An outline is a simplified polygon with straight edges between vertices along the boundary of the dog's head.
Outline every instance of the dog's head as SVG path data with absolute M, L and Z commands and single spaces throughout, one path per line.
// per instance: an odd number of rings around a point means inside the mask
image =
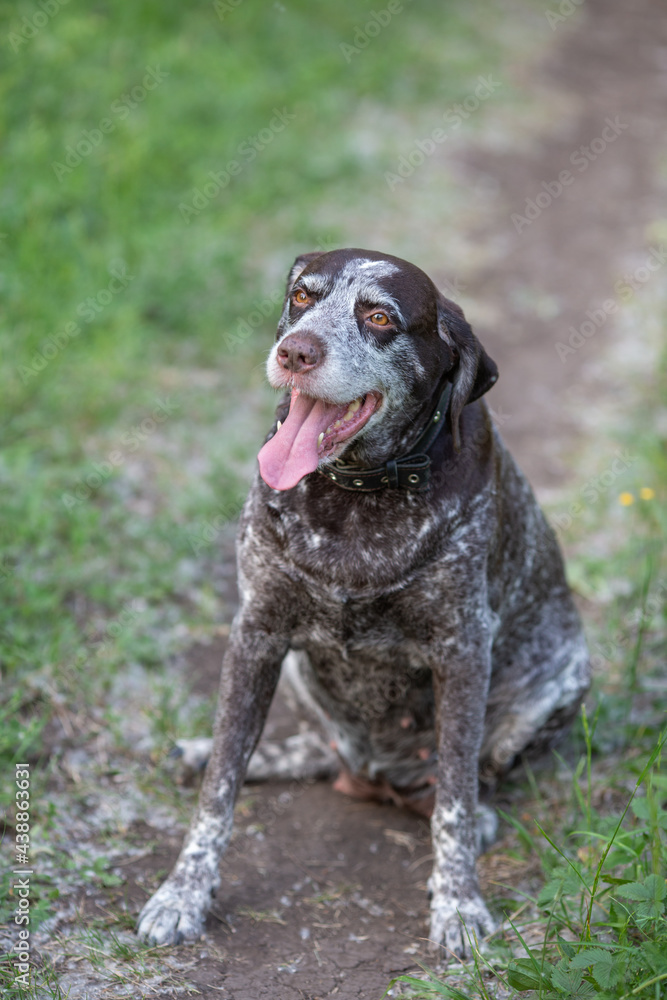
M 463 407 L 486 392 L 497 379 L 497 368 L 474 335 L 459 306 L 442 296 L 424 272 L 406 261 L 373 251 L 345 249 L 324 253 L 310 253 L 297 258 L 289 274 L 286 295 L 275 344 L 266 363 L 270 384 L 291 391 L 290 412 L 276 434 L 264 445 L 259 456 L 261 476 L 273 489 L 289 489 L 320 465 L 343 456 L 348 463 L 372 466 L 405 453 L 417 438 L 446 381 L 452 382 L 449 423 L 455 446 L 459 447 L 459 420 Z

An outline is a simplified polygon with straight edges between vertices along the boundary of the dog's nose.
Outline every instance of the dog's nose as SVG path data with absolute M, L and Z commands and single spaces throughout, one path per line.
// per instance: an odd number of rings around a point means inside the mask
M 285 369 L 295 373 L 312 369 L 322 362 L 325 354 L 324 344 L 313 335 L 290 334 L 281 341 L 277 351 L 278 363 Z

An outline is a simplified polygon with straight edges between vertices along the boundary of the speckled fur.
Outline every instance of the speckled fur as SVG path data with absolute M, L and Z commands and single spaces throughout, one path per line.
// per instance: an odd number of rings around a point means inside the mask
M 589 683 L 588 657 L 578 618 L 566 585 L 558 545 L 528 486 L 494 429 L 481 396 L 495 380 L 496 368 L 472 333 L 459 308 L 439 294 L 425 274 L 406 262 L 369 251 L 349 250 L 300 257 L 291 271 L 277 341 L 295 331 L 325 340 L 323 363 L 296 378 L 279 367 L 274 348 L 267 363 L 271 383 L 342 404 L 373 389 L 383 395 L 383 404 L 357 436 L 340 448 L 346 462 L 373 465 L 403 453 L 416 440 L 447 378 L 453 384 L 448 426 L 431 448 L 432 476 L 429 491 L 346 492 L 315 471 L 293 488 L 279 493 L 256 476 L 239 524 L 238 555 L 241 602 L 224 662 L 212 753 L 201 794 L 200 809 L 173 874 L 143 909 L 138 932 L 160 944 L 199 934 L 220 857 L 229 835 L 234 801 L 265 719 L 283 661 L 299 698 L 319 716 L 348 771 L 371 782 L 382 782 L 406 798 L 436 789 L 432 825 L 434 865 L 431 881 L 431 941 L 461 956 L 469 948 L 461 920 L 480 938 L 494 925 L 480 894 L 475 870 L 478 781 L 494 782 L 527 747 L 551 744 L 570 722 Z M 359 299 L 392 312 L 393 336 L 373 339 L 358 317 Z M 309 310 L 295 311 L 290 297 L 295 284 L 314 297 Z M 288 404 L 283 400 L 276 415 L 284 420 Z

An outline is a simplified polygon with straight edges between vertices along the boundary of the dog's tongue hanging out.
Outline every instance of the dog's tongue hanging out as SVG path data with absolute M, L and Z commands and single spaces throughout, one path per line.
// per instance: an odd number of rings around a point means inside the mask
M 258 455 L 261 476 L 268 485 L 277 490 L 286 490 L 295 486 L 303 477 L 316 469 L 320 458 L 319 437 L 336 418 L 341 409 L 340 405 L 329 403 L 303 395 L 296 389 L 292 392 L 289 414 L 277 433 L 263 446 Z

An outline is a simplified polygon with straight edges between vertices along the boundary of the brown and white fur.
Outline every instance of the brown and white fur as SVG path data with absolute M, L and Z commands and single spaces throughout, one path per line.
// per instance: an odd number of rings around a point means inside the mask
M 589 681 L 589 661 L 580 623 L 567 586 L 558 545 L 526 482 L 494 429 L 482 396 L 496 380 L 497 368 L 476 339 L 458 306 L 442 296 L 423 272 L 405 261 L 372 251 L 349 249 L 299 257 L 290 273 L 277 339 L 268 359 L 269 382 L 292 393 L 278 407 L 277 420 L 259 457 L 263 476 L 257 473 L 240 520 L 238 539 L 239 608 L 224 661 L 212 749 L 195 818 L 173 872 L 144 907 L 137 927 L 142 937 L 161 944 L 196 938 L 202 931 L 222 856 L 231 836 L 234 804 L 262 730 L 283 663 L 299 698 L 317 713 L 342 765 L 339 787 L 354 794 L 375 794 L 432 813 L 431 941 L 460 956 L 468 951 L 467 931 L 482 938 L 494 928 L 475 875 L 478 782 L 500 777 L 525 750 L 549 747 L 573 719 Z M 452 385 L 447 424 L 430 448 L 431 480 L 427 490 L 345 491 L 321 473 L 342 457 L 347 464 L 371 469 L 408 452 L 430 419 L 446 380 Z

